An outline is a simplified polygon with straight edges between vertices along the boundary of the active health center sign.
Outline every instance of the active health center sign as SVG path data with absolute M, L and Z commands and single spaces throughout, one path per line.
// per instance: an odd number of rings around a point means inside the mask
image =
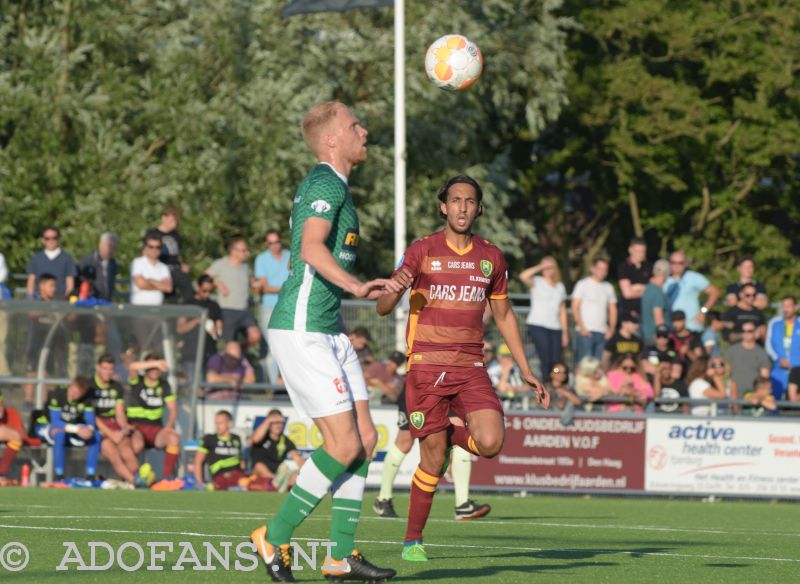
M 542 415 L 507 414 L 505 422 L 506 430 L 505 444 L 500 454 L 492 459 L 477 459 L 474 464 L 471 484 L 478 487 L 523 490 L 587 491 L 641 491 L 644 487 L 645 418 L 575 417 L 570 425 L 564 425 L 558 416 Z
M 649 492 L 711 494 L 776 497 L 800 497 L 800 421 L 783 422 L 774 418 L 768 421 L 694 418 L 667 418 L 649 417 L 647 427 L 645 489 Z

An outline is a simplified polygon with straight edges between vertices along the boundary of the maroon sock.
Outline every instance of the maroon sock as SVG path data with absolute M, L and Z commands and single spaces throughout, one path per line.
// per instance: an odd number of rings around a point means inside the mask
M 472 437 L 466 427 L 451 425 L 448 429 L 448 442 L 449 444 L 458 446 L 467 451 L 479 456 L 481 455 Z
M 412 479 L 409 508 L 408 520 L 405 541 L 422 541 L 422 532 L 429 516 L 436 488 L 441 477 L 432 475 L 424 471 L 418 467 Z
M 163 473 L 162 478 L 170 478 L 174 477 L 175 468 L 178 461 L 178 455 L 179 451 L 177 447 L 166 447 L 163 462 Z M 174 453 L 170 451 L 174 449 Z
M 19 451 L 22 442 L 14 441 L 8 441 L 1 460 L 0 461 L 0 476 L 5 476 L 10 468 Z

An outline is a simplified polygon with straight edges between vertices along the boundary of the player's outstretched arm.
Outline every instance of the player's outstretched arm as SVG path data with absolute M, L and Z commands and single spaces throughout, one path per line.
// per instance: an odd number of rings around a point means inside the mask
M 395 292 L 389 292 L 378 299 L 376 306 L 377 313 L 381 316 L 385 316 L 392 312 L 402 297 L 406 290 L 413 282 L 413 276 L 405 269 L 401 269 L 392 279 L 401 289 Z
M 549 408 L 550 396 L 542 383 L 533 374 L 526 358 L 520 332 L 510 302 L 507 298 L 489 300 L 496 325 L 520 370 L 522 377 L 533 389 L 537 395 L 538 402 L 545 408 Z

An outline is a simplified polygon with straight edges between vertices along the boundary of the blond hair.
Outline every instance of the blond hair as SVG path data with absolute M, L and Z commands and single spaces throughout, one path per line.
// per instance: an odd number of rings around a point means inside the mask
M 329 124 L 335 117 L 340 109 L 347 107 L 340 102 L 325 102 L 327 103 L 318 104 L 310 108 L 303 118 L 301 129 L 305 143 L 312 152 L 316 153 L 318 149 L 320 137 Z

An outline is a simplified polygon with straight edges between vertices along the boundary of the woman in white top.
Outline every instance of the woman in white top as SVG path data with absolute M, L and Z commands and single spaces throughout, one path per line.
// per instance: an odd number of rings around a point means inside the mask
M 689 397 L 695 399 L 723 400 L 728 398 L 728 392 L 725 386 L 724 377 L 720 372 L 725 368 L 719 357 L 712 358 L 716 366 L 712 366 L 708 358 L 703 357 L 692 362 L 688 370 L 686 380 L 688 384 Z M 692 415 L 703 416 L 709 416 L 711 409 L 710 405 L 704 404 L 692 407 L 691 411 Z
M 546 256 L 540 263 L 524 270 L 519 276 L 520 280 L 530 288 L 531 305 L 527 320 L 528 334 L 533 343 L 540 362 L 540 378 L 546 379 L 554 364 L 562 360 L 562 350 L 568 345 L 569 340 L 566 305 L 567 296 L 556 260 L 551 256 Z

